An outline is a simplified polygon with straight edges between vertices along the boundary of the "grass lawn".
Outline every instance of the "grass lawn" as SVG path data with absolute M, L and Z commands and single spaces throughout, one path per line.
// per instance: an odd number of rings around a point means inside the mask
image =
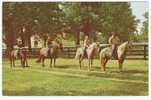
M 106 73 L 102 72 L 100 67 L 99 66 L 99 61 L 95 60 L 92 68 L 90 73 L 87 70 L 87 64 L 88 66 L 87 60 L 85 60 L 83 65 L 82 70 L 79 70 L 78 62 L 73 59 L 61 59 L 61 58 L 57 60 L 57 62 L 56 67 L 52 69 L 52 68 L 49 67 L 49 60 L 44 61 L 46 65 L 43 69 L 40 64 L 35 63 L 35 59 L 32 59 L 28 60 L 31 67 L 29 68 L 24 68 L 24 69 L 20 67 L 20 62 L 16 60 L 16 66 L 12 71 L 10 68 L 9 62 L 7 59 L 3 59 L 3 82 L 2 80 L 3 86 L 3 95 L 25 95 L 40 96 L 38 95 L 47 96 L 57 96 L 64 95 L 69 96 L 67 95 L 74 96 L 125 96 L 129 95 L 136 96 L 136 95 L 141 96 L 139 95 L 144 96 L 148 95 L 148 61 L 146 60 L 126 60 L 124 63 L 124 72 L 120 73 L 118 71 L 117 62 L 115 61 L 109 61 L 107 65 L 107 71 Z

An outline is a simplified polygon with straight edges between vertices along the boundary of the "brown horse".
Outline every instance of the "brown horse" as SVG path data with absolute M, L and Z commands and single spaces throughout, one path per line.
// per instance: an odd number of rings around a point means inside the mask
M 97 48 L 99 47 L 99 43 L 93 43 L 87 48 L 86 52 L 89 63 L 88 69 L 90 72 L 90 69 L 92 66 L 93 61 L 94 57 L 95 56 L 97 52 Z M 83 47 L 81 47 L 77 49 L 75 58 L 78 59 L 79 59 L 79 64 L 81 70 L 81 64 L 84 58 L 83 54 L 84 56 L 84 51 Z
M 52 60 L 54 62 L 53 67 L 55 67 L 56 60 L 58 56 L 59 51 L 62 51 L 63 49 L 62 43 L 56 42 L 57 41 L 52 41 L 52 44 L 51 48 L 45 47 L 47 48 L 41 48 L 40 53 L 40 55 L 37 61 L 35 62 L 40 63 L 42 60 L 42 66 L 44 67 L 45 66 L 44 62 L 46 57 L 49 57 L 50 59 L 50 67 L 52 67 Z
M 122 71 L 123 63 L 126 56 L 127 49 L 128 51 L 132 46 L 132 42 L 131 42 L 128 41 L 123 43 L 117 47 L 117 58 L 116 59 L 118 60 L 119 66 L 119 71 Z M 108 61 L 112 56 L 112 51 L 111 47 L 107 47 L 103 49 L 102 49 L 99 55 L 100 57 L 100 62 L 103 68 L 103 71 L 107 70 L 106 69 L 106 65 Z
M 19 48 L 13 49 L 10 53 L 10 60 L 11 68 L 14 67 L 15 67 L 15 59 L 20 58 L 21 62 L 21 66 L 24 67 L 28 67 L 27 56 L 27 52 L 26 47 L 21 47 L 23 48 Z

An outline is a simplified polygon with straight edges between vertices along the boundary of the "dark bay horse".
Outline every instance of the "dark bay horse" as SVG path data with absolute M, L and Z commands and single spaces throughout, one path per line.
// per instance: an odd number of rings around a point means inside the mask
M 90 69 L 92 66 L 93 61 L 94 57 L 97 53 L 98 47 L 99 47 L 99 43 L 95 42 L 97 43 L 93 43 L 87 48 L 86 52 L 89 63 L 88 69 L 90 72 Z M 81 64 L 84 58 L 83 54 L 84 56 L 84 51 L 83 47 L 81 47 L 77 49 L 75 58 L 79 60 L 79 65 L 81 70 Z
M 46 47 L 47 48 L 41 48 L 40 50 L 40 54 L 38 60 L 35 62 L 40 63 L 42 60 L 42 66 L 44 67 L 45 66 L 44 62 L 46 57 L 50 58 L 50 67 L 56 67 L 55 66 L 56 60 L 60 51 L 63 51 L 63 48 L 62 43 L 56 41 L 52 41 L 52 44 L 50 48 Z M 54 62 L 53 66 L 52 66 L 52 62 Z
M 28 67 L 27 56 L 27 47 L 17 48 L 19 47 L 16 48 L 9 52 L 11 53 L 9 54 L 10 58 L 9 56 L 10 60 L 11 68 L 14 67 L 15 67 L 15 59 L 19 58 L 21 61 L 21 66 L 24 67 Z
M 119 66 L 119 71 L 122 71 L 123 63 L 125 59 L 127 50 L 130 50 L 128 49 L 132 48 L 132 42 L 131 41 L 127 41 L 123 43 L 117 47 L 117 58 L 116 59 L 118 60 Z M 99 53 L 100 59 L 100 63 L 103 68 L 103 71 L 107 70 L 106 69 L 106 65 L 109 59 L 111 59 L 112 55 L 112 50 L 110 46 L 108 47 L 107 47 L 101 50 L 100 55 Z

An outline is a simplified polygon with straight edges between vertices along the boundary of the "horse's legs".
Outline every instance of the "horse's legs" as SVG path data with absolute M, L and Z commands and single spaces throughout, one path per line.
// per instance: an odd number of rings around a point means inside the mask
M 26 60 L 27 59 L 23 58 L 23 66 L 26 67 Z
M 42 58 L 43 60 L 43 55 L 40 54 L 37 60 L 35 61 L 38 63 L 42 62 L 41 61 Z
M 24 69 L 24 61 L 23 57 L 20 58 L 21 62 L 21 65 Z
M 12 61 L 13 58 L 11 56 L 10 61 L 10 66 L 12 69 L 13 65 L 13 59 Z
M 103 66 L 104 64 L 103 65 L 104 59 L 103 57 L 100 57 L 100 64 L 103 68 L 104 72 L 105 71 L 105 67 Z
M 22 55 L 22 66 L 25 67 L 25 60 L 26 60 L 24 55 Z
M 81 65 L 83 58 L 84 57 L 80 56 L 79 59 L 80 71 L 81 69 Z
M 89 65 L 88 66 L 88 71 L 90 71 L 91 65 L 91 60 L 93 59 L 88 58 Z
M 27 67 L 29 67 L 28 64 L 27 57 L 25 57 L 25 62 Z
M 118 59 L 119 66 L 119 70 L 121 73 L 122 69 L 124 60 L 125 59 L 122 58 Z
M 104 62 L 104 65 L 106 69 L 106 65 L 108 61 L 108 58 L 106 58 Z
M 103 58 L 102 56 L 101 60 L 101 64 L 103 67 L 103 71 L 107 70 L 106 69 L 106 64 L 108 60 L 106 59 L 108 58 Z
M 42 61 L 42 66 L 45 67 L 44 63 L 45 57 L 43 56 L 41 57 Z
M 50 67 L 52 67 L 52 58 L 50 56 Z
M 90 68 L 92 68 L 93 60 L 93 58 L 91 58 L 90 61 Z
M 15 67 L 15 57 L 12 58 L 13 67 Z
M 81 61 L 79 58 L 79 65 L 80 67 L 79 67 L 81 71 Z
M 56 57 L 54 57 L 54 66 L 55 68 Z

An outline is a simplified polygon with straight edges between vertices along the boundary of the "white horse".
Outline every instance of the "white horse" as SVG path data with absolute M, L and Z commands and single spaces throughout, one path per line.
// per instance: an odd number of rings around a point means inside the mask
M 91 66 L 92 68 L 92 63 L 95 56 L 97 52 L 98 46 L 99 48 L 99 43 L 92 43 L 86 50 L 87 57 L 89 62 L 88 70 L 90 71 Z M 84 58 L 84 47 L 81 47 L 77 49 L 75 59 L 78 59 L 79 60 L 80 70 L 81 68 L 81 64 Z
M 127 41 L 123 43 L 117 47 L 117 58 L 119 65 L 119 70 L 122 71 L 123 63 L 126 56 L 127 49 L 128 51 L 131 47 L 132 49 L 132 42 Z M 104 72 L 106 69 L 106 64 L 109 59 L 111 59 L 112 55 L 112 51 L 111 47 L 107 47 L 103 49 L 102 49 L 99 55 L 100 57 L 100 62 L 103 67 Z

